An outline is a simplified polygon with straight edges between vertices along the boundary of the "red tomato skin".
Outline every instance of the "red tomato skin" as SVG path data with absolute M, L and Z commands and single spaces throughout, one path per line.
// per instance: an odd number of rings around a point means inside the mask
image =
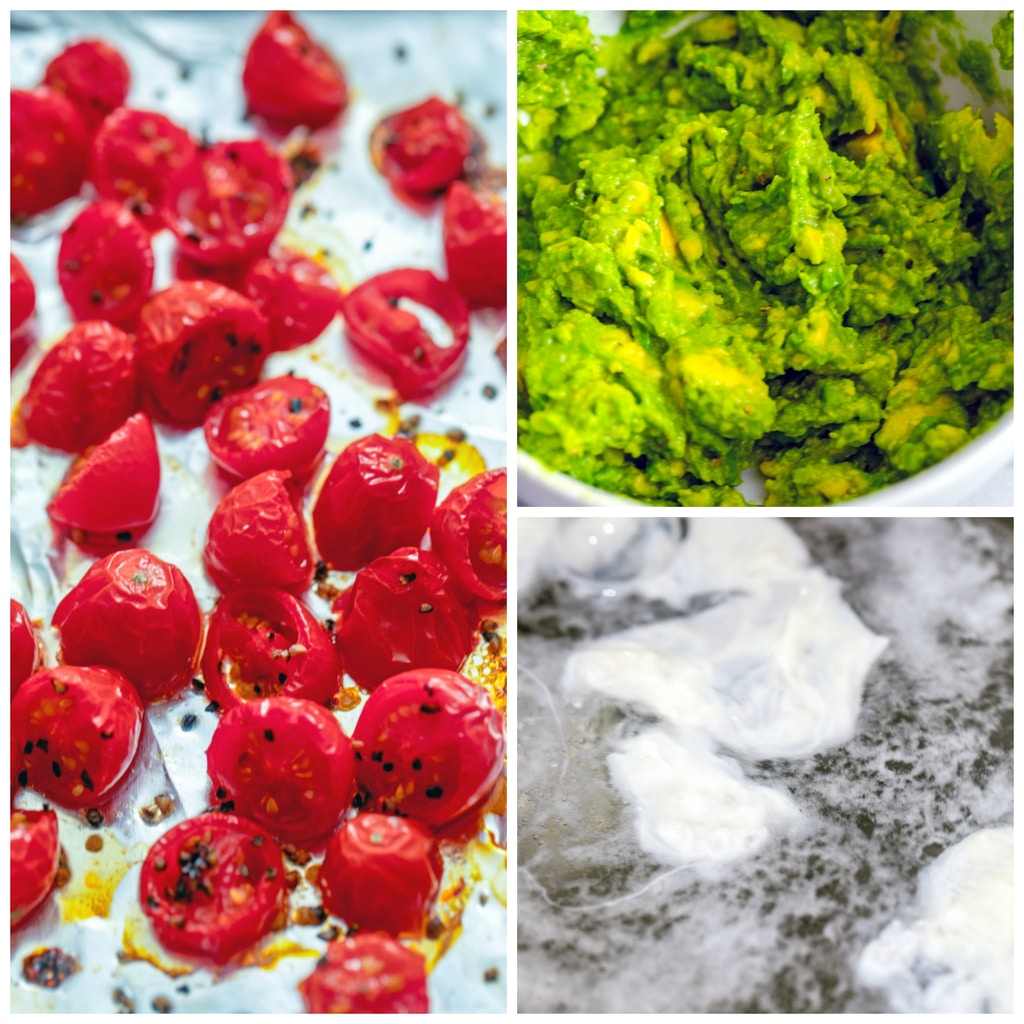
M 374 128 L 371 138 L 371 154 L 376 167 L 396 189 L 414 196 L 432 195 L 441 192 L 464 173 L 464 167 L 471 150 L 471 132 L 458 109 L 436 97 L 431 97 L 417 105 L 386 117 Z
M 203 621 L 193 590 L 181 570 L 142 548 L 111 553 L 93 564 L 74 588 L 60 601 L 53 617 L 53 625 L 60 631 L 62 659 L 65 664 L 109 666 L 118 670 L 130 680 L 145 703 L 163 700 L 180 691 L 192 677 L 197 664 Z
M 443 862 L 436 838 L 424 827 L 409 819 L 368 812 L 349 821 L 330 839 L 317 881 L 323 895 L 323 905 L 328 912 L 343 919 L 348 926 L 362 932 L 383 932 L 396 937 L 423 937 L 429 909 L 438 893 L 443 872 Z
M 101 318 L 115 324 L 131 325 L 149 294 L 153 283 L 154 259 L 149 234 L 124 207 L 110 201 L 100 201 L 84 208 L 63 233 L 58 259 L 58 279 L 65 298 L 75 318 L 81 321 Z
M 219 143 L 198 149 L 188 164 L 184 165 L 166 185 L 162 204 L 165 221 L 175 234 L 183 255 L 199 263 L 214 266 L 251 261 L 266 254 L 285 219 L 294 183 L 291 170 L 286 160 L 260 139 Z
M 308 1013 L 427 1013 L 429 1009 L 425 962 L 421 954 L 404 946 L 396 940 L 380 933 L 365 933 L 330 943 L 323 958 L 311 975 L 300 983 L 299 988 Z
M 293 505 L 286 483 L 290 478 L 290 473 L 271 470 L 245 480 L 230 491 L 219 503 L 210 520 L 204 552 L 204 564 L 213 582 L 223 591 L 251 585 L 272 586 L 299 593 L 308 587 L 312 579 L 313 565 L 302 518 Z
M 58 821 L 54 811 L 12 810 L 10 843 L 11 857 L 11 926 L 12 930 L 24 923 L 44 902 L 55 882 L 59 863 Z
M 11 274 L 11 303 L 10 316 L 11 332 L 13 333 L 23 326 L 33 314 L 35 310 L 36 295 L 33 281 L 24 266 L 12 251 L 10 258 Z
M 348 100 L 347 84 L 342 69 L 330 54 L 287 11 L 271 11 L 251 42 L 245 60 L 242 81 L 249 112 L 263 118 L 277 129 L 284 131 L 303 125 L 314 129 L 324 126 L 338 117 L 346 107 Z
M 236 704 L 221 718 L 206 754 L 213 802 L 232 801 L 236 813 L 256 823 L 277 839 L 302 846 L 315 844 L 336 829 L 356 793 L 353 746 L 333 714 L 320 704 L 308 700 L 280 696 Z
M 296 480 L 305 480 L 319 461 L 323 453 L 330 425 L 330 404 L 326 393 L 318 386 L 303 378 L 287 375 L 260 382 L 245 390 L 227 396 L 211 408 L 204 423 L 204 435 L 212 458 L 225 473 L 236 479 L 246 479 L 268 470 L 289 471 Z
M 440 469 L 422 455 L 413 443 L 403 438 L 389 438 L 373 434 L 349 444 L 336 459 L 320 491 L 313 510 L 312 519 L 319 554 L 330 568 L 345 571 L 358 569 L 400 547 L 417 546 L 423 538 L 436 502 Z
M 40 669 L 21 685 L 11 705 L 12 743 L 16 758 L 18 784 L 32 787 L 56 804 L 73 809 L 99 806 L 122 783 L 138 750 L 143 724 L 143 705 L 132 684 L 118 671 L 104 667 L 62 666 Z
M 269 321 L 273 351 L 288 351 L 316 340 L 326 329 L 340 310 L 341 300 L 340 289 L 327 270 L 299 253 L 282 251 L 253 262 L 245 278 L 244 293 L 255 302 Z
M 338 598 L 333 607 L 337 617 L 336 642 L 346 670 L 362 689 L 371 691 L 398 671 L 433 666 L 454 669 L 460 666 L 474 646 L 474 619 L 448 588 L 448 570 L 434 553 L 406 546 L 371 562 L 356 578 L 355 583 Z
M 104 440 L 139 408 L 136 348 L 131 338 L 122 330 L 105 321 L 80 321 L 43 357 L 16 412 L 30 441 L 66 452 L 80 452 Z
M 259 585 L 232 591 L 219 600 L 210 618 L 201 663 L 207 693 L 223 709 L 230 709 L 244 701 L 279 695 L 307 699 L 322 705 L 329 705 L 340 687 L 340 671 L 330 636 L 309 610 L 293 594 Z
M 94 138 L 91 147 L 89 176 L 101 198 L 121 202 L 152 232 L 165 227 L 161 210 L 167 182 L 192 160 L 198 148 L 189 133 L 160 113 L 120 107 L 106 117 Z
M 73 464 L 47 509 L 51 521 L 60 529 L 68 531 L 72 540 L 85 550 L 103 553 L 107 551 L 131 546 L 146 533 L 156 519 L 159 508 L 160 462 L 153 427 L 144 413 L 136 413 L 100 444 L 90 449 Z
M 447 190 L 444 201 L 443 234 L 445 256 L 449 279 L 472 309 L 487 307 L 505 307 L 507 302 L 507 217 L 505 204 L 496 197 L 483 197 L 463 181 L 455 181 Z
M 11 694 L 12 698 L 20 686 L 38 667 L 40 660 L 40 652 L 39 641 L 25 608 L 17 601 L 11 598 Z
M 65 95 L 76 106 L 92 135 L 108 114 L 126 101 L 131 81 L 130 69 L 121 54 L 106 42 L 96 39 L 85 39 L 69 46 L 48 64 L 43 79 L 44 84 Z
M 436 509 L 430 529 L 431 547 L 450 569 L 452 586 L 468 601 L 490 605 L 505 600 L 507 588 L 507 473 L 503 468 L 479 474 L 453 490 Z
M 413 818 L 433 827 L 452 821 L 485 798 L 501 774 L 506 748 L 505 722 L 486 690 L 458 673 L 442 669 L 421 669 L 402 673 L 386 680 L 367 698 L 353 734 L 357 780 L 368 797 L 364 806 Z M 392 766 L 390 773 L 383 770 L 385 763 Z
M 469 337 L 469 317 L 465 302 L 452 285 L 423 270 L 400 269 L 381 274 L 364 282 L 343 298 L 342 311 L 350 343 L 363 358 L 386 374 L 402 400 L 430 400 L 459 374 L 464 364 Z M 414 313 L 396 306 L 401 298 L 411 299 L 430 308 L 445 320 L 452 332 L 452 343 L 445 348 L 436 344 Z
M 268 934 L 285 903 L 284 866 L 280 851 L 269 835 L 253 823 L 234 815 L 214 811 L 175 825 L 153 844 L 143 863 L 140 881 L 140 902 L 161 945 L 174 954 L 215 966 L 222 966 Z
M 267 321 L 251 301 L 224 286 L 208 281 L 178 282 L 150 297 L 141 310 L 137 339 L 140 373 L 145 407 L 157 419 L 170 425 L 189 429 L 202 424 L 209 409 L 222 396 L 248 387 L 258 379 L 270 347 Z
M 88 138 L 86 126 L 75 106 L 62 94 L 46 87 L 40 87 L 31 91 L 11 89 L 11 217 L 16 220 L 28 218 L 53 207 L 78 193 L 85 178 L 88 152 Z

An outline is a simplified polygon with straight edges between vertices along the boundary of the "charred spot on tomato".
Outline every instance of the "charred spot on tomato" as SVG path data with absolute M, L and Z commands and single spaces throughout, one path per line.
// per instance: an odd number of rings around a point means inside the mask
M 61 765 L 56 761 L 52 761 L 51 764 L 52 773 L 56 778 L 60 778 L 62 774 Z
M 316 564 L 314 572 L 314 581 L 321 582 L 326 578 L 328 571 L 328 566 L 323 560 L 319 560 Z
M 301 412 L 303 405 L 302 399 L 298 397 L 292 397 L 289 402 L 289 411 L 294 414 Z
M 19 786 L 28 786 L 28 772 L 25 770 L 23 770 L 18 773 L 17 779 Z
M 411 763 L 411 767 L 415 770 L 422 770 L 422 763 L 419 758 L 415 758 Z
M 46 988 L 57 988 L 73 974 L 81 970 L 80 964 L 74 956 L 54 947 L 29 955 L 23 959 L 22 976 L 27 982 Z
M 94 305 L 100 305 L 103 300 L 102 294 L 98 291 L 95 290 L 90 293 L 90 302 Z
M 232 812 L 235 808 L 235 802 L 232 800 L 225 800 L 220 803 L 219 808 L 220 812 Z
M 425 795 L 430 799 L 440 799 L 443 795 L 443 788 L 439 786 L 434 786 L 425 788 Z
M 263 733 L 264 738 L 268 742 L 274 742 L 274 735 L 273 730 L 269 729 L 265 729 Z
M 278 682 L 283 686 L 287 681 L 287 673 L 281 671 L 278 675 Z
M 94 784 L 86 770 L 83 770 L 80 774 L 80 778 L 84 786 L 91 792 L 95 790 Z
M 432 715 L 441 713 L 441 707 L 439 703 L 434 702 L 432 703 L 425 703 L 420 706 L 420 712 L 423 714 Z
M 130 542 L 132 539 L 132 535 L 131 531 L 124 530 L 116 533 L 115 536 L 116 540 L 120 542 Z
M 371 753 L 371 761 L 378 762 L 383 762 L 383 751 L 375 751 Z
M 42 737 L 36 740 L 36 747 L 40 750 L 44 752 L 48 752 L 48 740 Z
M 217 800 L 224 800 L 227 796 L 227 790 L 222 787 L 218 787 L 214 794 Z
M 261 847 L 264 843 L 265 840 L 263 836 L 256 836 L 251 839 L 251 842 L 254 847 Z
M 194 677 L 191 684 L 194 690 L 198 692 L 201 692 L 205 690 L 205 683 L 202 679 L 198 677 Z
M 34 746 L 33 742 L 30 740 L 25 743 L 23 752 L 27 755 L 32 753 Z

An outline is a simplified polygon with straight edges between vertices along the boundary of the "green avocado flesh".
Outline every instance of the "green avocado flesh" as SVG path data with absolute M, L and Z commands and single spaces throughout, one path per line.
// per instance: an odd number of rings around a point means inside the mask
M 948 111 L 939 89 L 935 40 L 956 47 L 957 23 L 947 12 L 725 13 L 629 12 L 619 33 L 597 45 L 585 17 L 562 12 L 520 12 L 518 39 L 518 354 L 520 446 L 546 466 L 599 488 L 658 505 L 742 505 L 741 474 L 751 467 L 764 478 L 766 506 L 816 505 L 853 499 L 933 465 L 990 426 L 1012 403 L 1012 123 L 998 113 L 988 123 L 971 107 Z M 1001 99 L 990 54 L 962 41 L 949 64 Z

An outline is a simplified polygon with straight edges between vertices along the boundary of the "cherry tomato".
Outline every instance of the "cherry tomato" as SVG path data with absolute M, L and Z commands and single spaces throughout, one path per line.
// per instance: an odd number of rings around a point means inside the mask
M 373 690 L 389 677 L 402 670 L 432 666 L 458 669 L 474 646 L 473 621 L 468 611 L 448 588 L 448 570 L 434 553 L 406 546 L 371 562 L 333 605 L 338 618 L 336 640 L 347 672 L 364 690 Z
M 236 590 L 220 598 L 210 619 L 201 664 L 207 694 L 223 708 L 230 709 L 241 702 L 279 695 L 307 699 L 327 706 L 340 688 L 340 671 L 329 635 L 308 609 L 294 596 L 284 591 L 255 586 Z
M 343 919 L 350 929 L 385 932 L 394 936 L 423 937 L 428 911 L 438 893 L 443 872 L 443 862 L 436 839 L 426 828 L 408 819 L 369 812 L 347 822 L 329 841 L 317 883 L 323 894 L 323 905 L 328 912 Z
M 244 479 L 272 469 L 291 472 L 296 479 L 305 479 L 322 456 L 330 424 L 330 404 L 326 392 L 306 379 L 287 375 L 258 383 L 247 389 L 225 397 L 210 409 L 204 424 L 204 433 L 212 458 L 229 475 Z
M 138 409 L 138 398 L 135 344 L 125 332 L 105 321 L 84 321 L 75 325 L 42 359 L 16 412 L 29 440 L 62 451 L 79 452 L 105 439 Z
M 360 285 L 343 298 L 342 309 L 349 340 L 362 357 L 386 374 L 403 400 L 427 400 L 448 384 L 460 371 L 465 361 L 469 332 L 468 312 L 464 301 L 452 285 L 423 270 L 401 269 L 380 274 Z M 452 334 L 450 345 L 440 346 L 423 326 L 414 312 L 398 305 L 404 299 L 428 307 L 445 321 Z
M 309 1013 L 427 1013 L 429 1009 L 425 962 L 422 955 L 388 936 L 377 933 L 369 933 L 331 942 L 312 975 L 302 981 L 299 989 Z
M 36 669 L 40 661 L 40 646 L 33 625 L 24 607 L 11 597 L 11 694 L 12 698 L 19 687 Z
M 430 530 L 432 548 L 450 569 L 452 586 L 467 600 L 491 603 L 504 601 L 506 595 L 507 549 L 507 474 L 504 468 L 479 474 L 453 490 L 435 511 Z
M 436 827 L 453 820 L 480 802 L 488 793 L 501 774 L 506 746 L 504 718 L 484 688 L 451 670 L 424 668 L 390 677 L 372 693 L 363 706 L 353 736 L 356 753 L 356 778 L 368 795 L 367 804 L 388 813 L 400 813 Z
M 159 113 L 120 107 L 106 118 L 92 141 L 90 177 L 100 197 L 124 203 L 152 232 L 164 227 L 161 209 L 167 182 L 192 160 L 196 152 L 196 143 L 186 131 Z
M 191 678 L 197 664 L 203 619 L 192 589 L 181 570 L 141 548 L 110 553 L 92 565 L 80 581 L 57 606 L 52 623 L 60 631 L 62 659 L 65 664 L 109 666 L 121 671 L 132 683 L 145 703 L 167 698 L 180 690 Z
M 10 827 L 11 873 L 11 930 L 22 924 L 43 902 L 55 883 L 59 862 L 58 820 L 53 810 L 34 811 L 12 810 Z
M 332 713 L 320 704 L 308 700 L 280 696 L 241 703 L 230 709 L 220 720 L 206 755 L 214 801 L 230 802 L 237 813 L 257 823 L 278 839 L 295 844 L 306 844 L 326 836 L 338 826 L 355 794 L 354 757 L 351 742 Z
M 458 109 L 433 96 L 417 105 L 386 117 L 375 126 L 371 135 L 371 156 L 377 170 L 385 176 L 396 190 L 416 196 L 439 193 L 463 174 L 465 163 L 471 152 L 471 132 Z
M 26 323 L 35 311 L 35 303 L 36 297 L 34 285 L 30 276 L 18 257 L 12 252 L 10 257 L 11 271 L 11 305 L 10 316 L 11 332 L 14 333 Z
M 228 492 L 215 509 L 209 524 L 203 562 L 211 578 L 222 591 L 250 585 L 267 585 L 298 592 L 307 588 L 311 581 L 313 565 L 302 518 L 296 510 L 286 485 L 290 473 L 271 470 L 247 479 Z
M 269 13 L 250 45 L 245 61 L 242 80 L 249 112 L 264 118 L 274 127 L 286 131 L 301 125 L 316 129 L 337 118 L 347 105 L 348 91 L 342 69 L 327 50 L 313 39 L 289 12 L 274 11 Z
M 269 835 L 256 825 L 235 815 L 213 812 L 177 824 L 154 843 L 143 862 L 140 884 L 140 902 L 160 943 L 171 953 L 219 966 L 223 965 L 267 935 L 283 910 L 285 898 L 285 871 L 280 851 Z
M 114 202 L 102 201 L 86 207 L 71 223 L 62 236 L 58 260 L 58 278 L 62 292 L 75 318 L 79 320 L 101 319 L 120 324 L 131 324 L 148 296 L 153 283 L 154 261 L 149 235 L 126 209 Z
M 11 216 L 16 220 L 27 218 L 53 207 L 78 193 L 85 178 L 88 153 L 88 139 L 86 126 L 74 105 L 62 94 L 46 87 L 31 90 L 11 90 Z
M 11 705 L 12 743 L 17 753 L 17 783 L 32 787 L 52 801 L 69 808 L 96 807 L 105 800 L 125 777 L 137 751 L 143 724 L 143 705 L 132 684 L 118 671 L 104 667 L 61 666 L 39 670 L 21 685 Z
M 374 434 L 349 444 L 336 459 L 320 491 L 312 516 L 317 545 L 321 558 L 334 570 L 355 570 L 399 547 L 416 546 L 423 538 L 436 502 L 439 476 L 439 467 L 426 460 L 413 443 L 403 438 L 388 438 Z
M 256 261 L 249 269 L 245 281 L 244 292 L 255 301 L 270 323 L 272 347 L 276 352 L 290 350 L 313 341 L 323 333 L 340 309 L 341 295 L 337 283 L 323 267 L 300 254 L 285 250 Z
M 445 256 L 449 279 L 471 308 L 506 306 L 507 298 L 507 217 L 505 204 L 496 196 L 483 196 L 462 181 L 455 181 L 445 193 L 443 231 Z
M 251 301 L 223 286 L 207 281 L 178 282 L 149 298 L 141 310 L 137 340 L 143 391 L 155 417 L 172 425 L 189 428 L 200 425 L 211 406 L 227 394 L 244 389 L 257 380 L 268 352 L 269 340 L 267 321 Z
M 286 161 L 260 139 L 220 143 L 198 150 L 190 161 L 167 183 L 163 201 L 164 215 L 168 225 L 174 232 L 185 255 L 199 263 L 219 265 L 248 261 L 265 254 L 284 222 L 293 186 L 292 173 Z
M 145 414 L 139 413 L 129 418 L 104 441 L 90 449 L 73 464 L 47 509 L 51 521 L 60 529 L 67 530 L 72 540 L 84 550 L 97 553 L 131 546 L 146 533 L 155 520 L 159 509 L 160 461 L 152 426 Z
M 120 53 L 107 43 L 97 39 L 86 39 L 70 45 L 48 64 L 43 79 L 44 84 L 65 95 L 76 106 L 91 133 L 95 132 L 108 114 L 125 102 L 130 87 L 131 77 L 129 67 Z

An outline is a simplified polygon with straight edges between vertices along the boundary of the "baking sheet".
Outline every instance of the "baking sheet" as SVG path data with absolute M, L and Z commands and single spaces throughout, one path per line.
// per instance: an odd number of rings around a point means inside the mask
M 890 641 L 868 678 L 854 738 L 806 759 L 738 759 L 747 778 L 790 793 L 808 826 L 775 835 L 759 852 L 712 873 L 670 867 L 640 849 L 627 807 L 609 775 L 607 757 L 624 739 L 650 728 L 654 718 L 611 698 L 565 690 L 562 676 L 568 656 L 589 642 L 641 624 L 701 613 L 730 597 L 711 593 L 681 604 L 607 580 L 579 582 L 562 560 L 523 561 L 537 545 L 521 541 L 518 634 L 518 1004 L 521 1012 L 883 1012 L 892 1009 L 885 993 L 859 983 L 855 969 L 862 952 L 890 923 L 911 911 L 922 870 L 968 834 L 1013 821 L 1012 524 L 1009 520 L 832 518 L 789 521 L 817 563 L 842 582 L 842 595 L 867 627 Z M 754 524 L 736 518 L 718 526 L 735 528 L 737 546 Z M 538 533 L 551 521 L 530 519 L 520 523 Z M 669 559 L 657 554 L 648 564 L 663 569 Z M 691 531 L 710 521 L 690 519 Z
M 296 983 L 311 973 L 326 944 L 317 927 L 292 925 L 265 944 L 258 966 L 219 976 L 187 967 L 161 951 L 137 905 L 138 864 L 159 833 L 208 806 L 203 756 L 216 722 L 202 694 L 191 692 L 149 711 L 144 751 L 110 821 L 92 830 L 76 815 L 57 810 L 72 878 L 37 918 L 12 937 L 12 1008 L 28 1012 L 115 1011 L 166 1012 L 219 1011 L 301 1012 Z M 440 208 L 426 217 L 399 204 L 369 160 L 370 128 L 385 115 L 434 95 L 460 104 L 468 120 L 484 135 L 491 164 L 505 167 L 505 16 L 503 12 L 320 12 L 296 15 L 339 59 L 347 74 L 351 100 L 339 131 L 320 133 L 327 160 L 311 181 L 296 192 L 280 241 L 325 263 L 345 289 L 394 266 L 417 266 L 444 275 Z M 129 106 L 161 110 L 199 137 L 250 138 L 240 84 L 245 48 L 265 15 L 239 12 L 31 12 L 12 13 L 12 84 L 28 87 L 40 80 L 45 64 L 69 42 L 87 36 L 106 38 L 122 52 L 133 71 Z M 401 422 L 419 418 L 414 430 L 435 454 L 450 448 L 455 456 L 441 474 L 441 497 L 475 472 L 505 465 L 505 373 L 494 351 L 505 332 L 504 310 L 473 313 L 468 362 L 457 383 L 428 407 L 381 405 L 391 390 L 353 367 L 339 317 L 312 346 L 268 358 L 263 378 L 293 371 L 324 387 L 333 405 L 329 453 L 375 430 L 393 434 Z M 428 981 L 432 1011 L 505 1011 L 505 817 L 491 814 L 477 842 L 447 846 L 439 938 L 418 943 L 432 968 Z M 35 621 L 48 624 L 57 603 L 92 563 L 70 544 L 54 550 L 45 508 L 72 458 L 32 446 L 11 451 L 11 591 Z M 201 430 L 180 433 L 157 427 L 162 467 L 161 516 L 142 544 L 186 573 L 204 613 L 210 611 L 218 594 L 201 568 L 206 522 L 228 487 L 210 468 Z M 39 344 L 12 377 L 12 403 L 23 393 L 42 354 L 71 324 L 54 272 L 61 231 L 86 202 L 77 198 L 13 231 L 12 247 L 36 282 Z M 83 969 L 56 991 L 32 986 L 20 977 L 25 954 L 54 944 L 77 956 Z M 480 649 L 464 671 L 502 696 L 505 659 Z M 166 231 L 155 238 L 156 290 L 170 283 L 174 240 Z M 154 827 L 143 824 L 137 810 L 160 792 L 173 796 L 175 811 Z M 315 889 L 305 880 L 292 896 L 292 907 L 319 903 Z M 94 856 L 83 848 L 86 837 L 100 835 L 104 849 Z M 321 620 L 330 614 L 328 602 L 306 595 Z M 37 795 L 21 792 L 16 806 L 41 806 Z M 350 735 L 358 710 L 340 715 Z M 193 713 L 198 725 L 185 732 L 181 720 Z M 332 574 L 332 582 L 344 587 L 352 574 Z M 52 659 L 56 649 L 53 634 L 43 630 Z

